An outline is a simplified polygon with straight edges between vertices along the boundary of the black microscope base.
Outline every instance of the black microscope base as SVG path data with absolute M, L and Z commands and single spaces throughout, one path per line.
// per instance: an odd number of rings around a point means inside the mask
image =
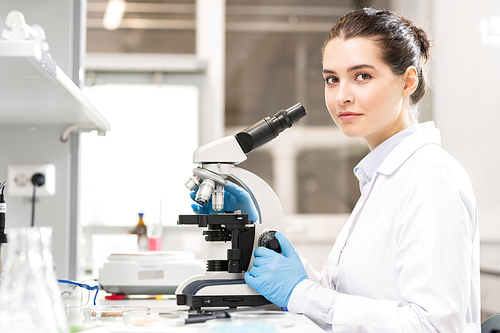
M 212 307 L 224 307 L 235 308 L 244 306 L 249 307 L 271 304 L 267 299 L 260 295 L 219 295 L 215 296 L 211 295 L 205 295 L 201 296 L 193 295 L 186 295 L 178 294 L 176 297 L 177 301 L 177 305 L 186 305 L 195 310 L 200 310 L 201 308 Z

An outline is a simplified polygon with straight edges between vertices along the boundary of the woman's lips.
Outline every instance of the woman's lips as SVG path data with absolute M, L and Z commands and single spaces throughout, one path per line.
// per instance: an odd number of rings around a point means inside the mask
M 354 119 L 360 116 L 361 116 L 361 114 L 353 112 L 340 112 L 339 114 L 338 112 L 338 117 L 339 117 L 341 121 L 349 121 Z

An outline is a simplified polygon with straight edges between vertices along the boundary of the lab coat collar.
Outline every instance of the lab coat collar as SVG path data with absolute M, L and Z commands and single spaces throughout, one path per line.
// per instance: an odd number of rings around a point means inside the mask
M 395 171 L 411 156 L 419 149 L 424 146 L 430 144 L 434 144 L 441 145 L 441 138 L 439 129 L 435 128 L 435 125 L 433 121 L 415 125 L 416 131 L 402 141 L 389 153 L 380 166 L 377 171 L 382 174 L 389 175 Z
M 430 121 L 428 122 L 414 125 L 394 135 L 382 143 L 366 156 L 362 160 L 353 170 L 359 182 L 361 193 L 366 185 L 370 183 L 376 172 L 384 174 L 390 174 L 402 165 L 417 149 L 426 144 L 440 144 L 440 135 L 439 130 L 435 128 L 434 122 Z

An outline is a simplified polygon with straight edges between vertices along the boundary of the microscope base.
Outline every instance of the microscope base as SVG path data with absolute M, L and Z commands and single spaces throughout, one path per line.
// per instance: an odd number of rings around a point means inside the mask
M 244 279 L 208 279 L 206 280 L 195 280 L 185 286 L 182 291 L 176 295 L 177 305 L 186 305 L 195 310 L 201 310 L 201 308 L 227 307 L 231 308 L 244 307 L 251 307 L 269 304 L 272 303 L 246 285 Z
M 272 303 L 260 295 L 241 295 L 243 296 L 229 295 L 226 296 L 222 295 L 203 296 L 189 295 L 177 295 L 177 305 L 187 305 L 193 310 L 201 310 L 201 308 L 213 307 L 222 308 L 252 307 L 270 304 Z

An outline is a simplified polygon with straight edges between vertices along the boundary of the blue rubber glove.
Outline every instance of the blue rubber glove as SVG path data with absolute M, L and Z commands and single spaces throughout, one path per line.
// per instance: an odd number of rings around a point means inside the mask
M 275 237 L 279 241 L 283 254 L 279 254 L 274 251 L 264 247 L 257 248 L 254 252 L 255 258 L 253 262 L 253 266 L 244 276 L 246 283 L 260 294 L 273 303 L 280 307 L 287 307 L 292 292 L 296 285 L 303 280 L 308 279 L 307 274 L 295 249 L 291 243 L 280 232 L 276 232 Z
M 249 221 L 257 222 L 258 216 L 258 212 L 248 192 L 239 186 L 229 181 L 228 184 L 224 189 L 224 204 L 223 211 L 235 211 L 240 210 L 243 214 L 247 214 Z M 192 204 L 191 206 L 195 214 L 209 214 L 220 213 L 213 210 L 212 207 L 212 203 L 211 199 L 205 204 L 198 203 L 195 199 L 197 188 L 189 194 L 196 203 Z

